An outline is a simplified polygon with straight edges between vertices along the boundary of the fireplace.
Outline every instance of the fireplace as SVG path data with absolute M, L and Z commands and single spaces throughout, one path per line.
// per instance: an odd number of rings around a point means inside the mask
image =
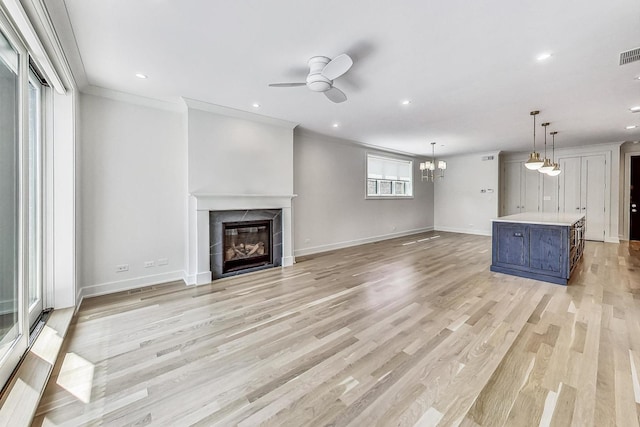
M 211 277 L 213 280 L 268 268 L 282 266 L 282 209 L 250 209 L 245 210 L 209 211 L 209 253 Z
M 272 251 L 271 247 L 272 227 L 272 220 L 258 220 L 253 221 L 227 222 L 223 223 L 223 274 L 256 267 L 264 266 L 272 263 Z

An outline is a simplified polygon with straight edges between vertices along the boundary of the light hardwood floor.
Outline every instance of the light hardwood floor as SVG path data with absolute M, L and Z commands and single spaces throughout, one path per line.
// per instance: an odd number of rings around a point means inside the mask
M 490 272 L 491 244 L 488 237 L 446 233 L 428 233 L 302 258 L 294 267 L 264 271 L 193 288 L 177 283 L 85 300 L 66 338 L 63 351 L 40 404 L 34 425 L 45 425 L 180 425 L 301 426 L 305 425 L 360 426 L 432 425 L 495 426 L 638 426 L 640 410 L 640 245 L 587 242 L 584 258 L 568 287 Z

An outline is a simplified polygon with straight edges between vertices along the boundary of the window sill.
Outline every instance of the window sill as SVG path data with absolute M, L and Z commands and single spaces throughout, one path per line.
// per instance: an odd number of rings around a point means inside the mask
M 49 379 L 62 346 L 63 341 L 74 314 L 74 307 L 53 311 L 32 347 L 28 351 L 18 367 L 0 400 L 0 425 L 25 426 L 30 425 L 33 419 L 43 392 Z
M 367 196 L 369 195 L 365 196 L 365 200 L 409 200 L 414 199 L 414 196 Z

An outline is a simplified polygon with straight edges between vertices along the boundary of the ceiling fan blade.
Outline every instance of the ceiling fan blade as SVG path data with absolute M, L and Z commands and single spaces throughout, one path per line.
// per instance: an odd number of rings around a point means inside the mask
M 304 86 L 307 84 L 305 83 L 275 83 L 273 84 L 269 84 L 269 87 L 295 87 Z
M 327 91 L 324 92 L 325 96 L 331 101 L 335 103 L 341 103 L 347 100 L 347 98 L 345 94 L 340 90 L 335 87 L 333 87 Z
M 353 63 L 352 59 L 346 54 L 341 54 L 332 60 L 324 67 L 321 74 L 330 80 L 333 80 L 347 72 L 351 67 Z

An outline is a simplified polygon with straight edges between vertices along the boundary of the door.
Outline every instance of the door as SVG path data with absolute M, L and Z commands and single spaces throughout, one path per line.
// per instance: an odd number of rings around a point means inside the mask
M 566 213 L 581 213 L 582 209 L 580 198 L 581 194 L 581 174 L 582 170 L 580 157 L 572 157 L 570 158 L 564 158 L 560 159 L 560 165 L 562 172 L 559 176 L 559 211 Z
M 522 165 L 521 171 L 522 175 L 523 187 L 521 202 L 521 212 L 539 212 L 539 191 L 540 173 L 537 171 L 527 169 Z
M 4 385 L 27 347 L 27 334 L 24 298 L 25 255 L 23 250 L 24 242 L 22 238 L 25 223 L 24 176 L 23 165 L 20 161 L 24 152 L 22 143 L 24 134 L 21 119 L 24 109 L 20 99 L 23 91 L 20 85 L 20 78 L 25 62 L 24 49 L 18 50 L 17 36 L 12 33 L 13 44 L 8 37 L 10 33 L 3 33 L 3 29 L 9 28 L 0 12 L 0 241 L 0 388 Z
M 586 218 L 586 222 L 585 239 L 590 240 L 604 241 L 605 229 L 605 194 L 606 190 L 605 169 L 605 155 L 594 155 L 582 157 L 582 175 L 581 196 L 582 204 L 581 209 Z
M 515 214 L 521 212 L 521 174 L 524 167 L 522 162 L 504 162 L 504 174 L 503 183 L 504 187 L 503 216 Z
M 630 164 L 631 177 L 630 184 L 630 234 L 630 240 L 640 240 L 640 156 L 632 156 Z

